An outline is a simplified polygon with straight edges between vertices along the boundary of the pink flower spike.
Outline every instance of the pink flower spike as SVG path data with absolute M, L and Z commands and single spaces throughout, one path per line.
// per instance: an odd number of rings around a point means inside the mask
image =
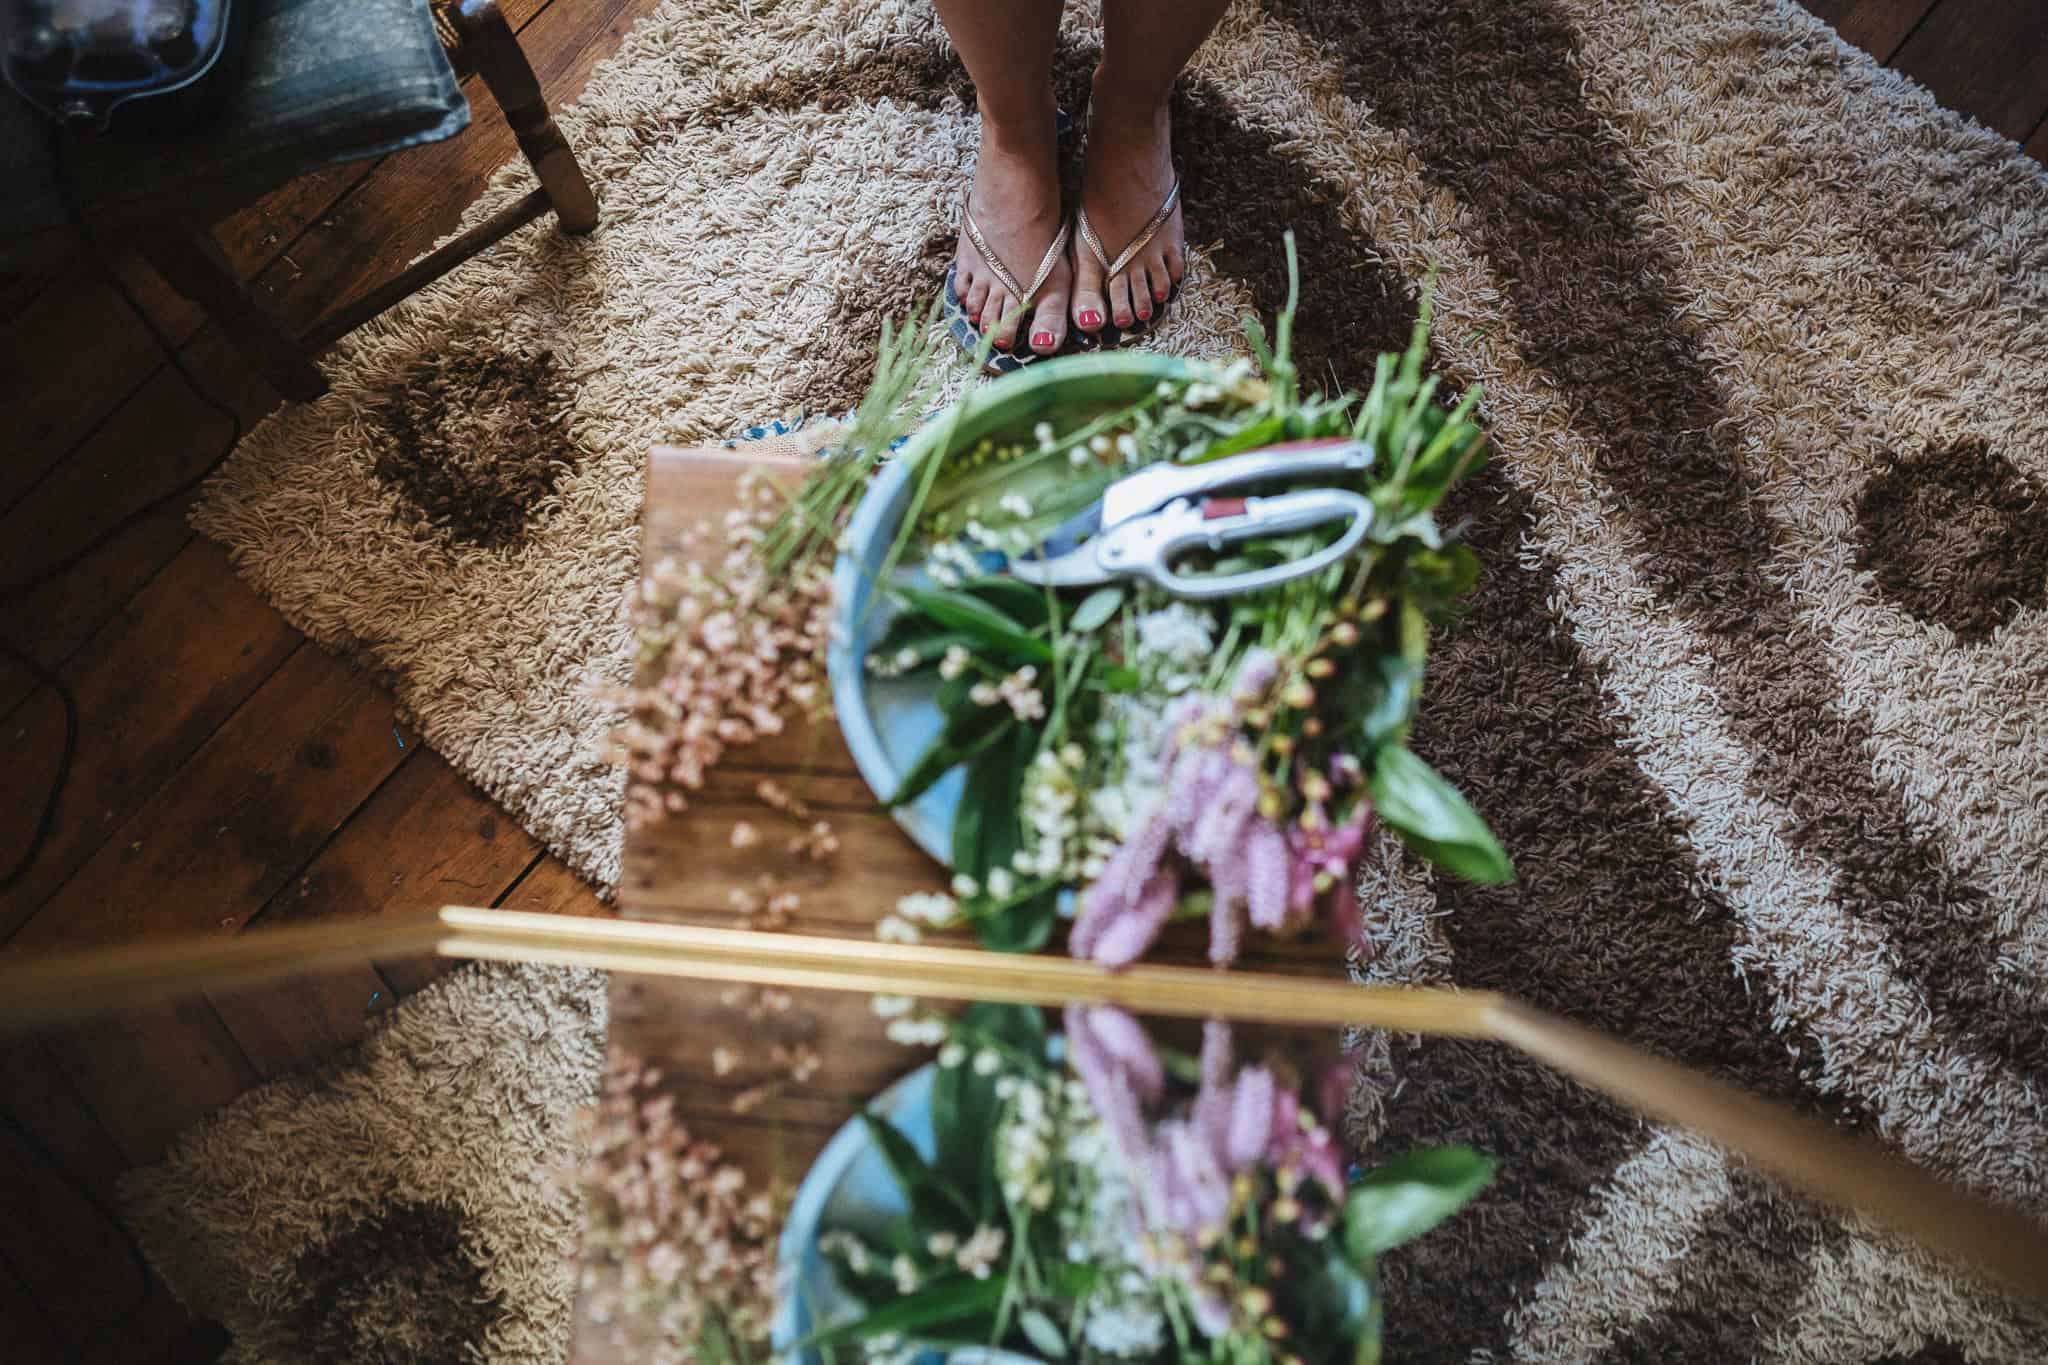
M 1109 1060 L 1123 1073 L 1126 1080 L 1146 1102 L 1156 1100 L 1164 1091 L 1164 1068 L 1146 1030 L 1133 1016 L 1113 1006 L 1097 1006 L 1086 1011 L 1085 1023 Z
M 1231 700 L 1241 705 L 1249 705 L 1269 689 L 1278 674 L 1278 658 L 1263 647 L 1254 647 L 1244 654 L 1231 685 Z
M 1212 886 L 1214 896 L 1210 916 L 1210 937 L 1209 956 L 1213 965 L 1226 966 L 1235 961 L 1240 947 L 1243 927 L 1242 914 L 1239 908 L 1243 898 L 1241 886 L 1226 885 L 1219 876 Z
M 1228 1169 L 1234 1172 L 1252 1166 L 1264 1155 L 1270 1143 L 1276 1115 L 1276 1081 L 1266 1067 L 1250 1067 L 1238 1075 L 1230 1110 L 1225 1148 Z
M 1159 1140 L 1170 1156 L 1188 1206 L 1182 1217 L 1181 1230 L 1191 1234 L 1202 1226 L 1222 1222 L 1228 1213 L 1230 1181 L 1222 1166 L 1219 1153 L 1210 1148 L 1187 1123 L 1170 1121 L 1160 1126 Z
M 1093 942 L 1089 955 L 1094 961 L 1113 968 L 1128 966 L 1142 956 L 1153 944 L 1170 916 L 1180 892 L 1178 875 L 1170 869 L 1160 869 L 1154 876 L 1131 907 L 1112 921 Z
M 1145 887 L 1155 878 L 1170 832 L 1160 814 L 1155 811 L 1110 858 L 1107 866 L 1085 893 L 1080 914 L 1069 937 L 1069 949 L 1072 956 L 1087 958 L 1095 956 L 1101 938 L 1111 925 L 1134 908 Z
M 1242 845 L 1248 823 L 1255 817 L 1259 791 L 1256 775 L 1250 767 L 1233 762 L 1222 749 L 1207 752 L 1203 775 L 1206 783 L 1197 793 L 1193 821 L 1182 825 L 1181 847 L 1189 857 L 1199 863 L 1212 863 L 1243 855 Z
M 1347 1054 L 1332 1060 L 1320 1070 L 1316 1086 L 1316 1108 L 1320 1120 L 1333 1130 L 1341 1126 L 1345 1109 L 1358 1075 L 1358 1066 L 1351 1055 Z
M 1192 1287 L 1189 1299 L 1194 1319 L 1203 1335 L 1212 1339 L 1222 1338 L 1229 1333 L 1232 1324 L 1231 1311 L 1226 1301 L 1214 1291 L 1206 1287 Z
M 1285 836 L 1270 822 L 1258 818 L 1252 822 L 1245 852 L 1247 870 L 1249 919 L 1254 926 L 1271 931 L 1281 929 L 1288 915 L 1292 875 L 1290 852 Z
M 1140 1088 L 1134 1084 L 1130 1069 L 1119 1064 L 1097 1032 L 1099 1021 L 1090 1016 L 1121 1014 L 1108 1006 L 1091 1011 L 1072 1005 L 1065 1011 L 1064 1022 L 1073 1066 L 1124 1159 L 1135 1169 L 1150 1148 L 1150 1137 L 1139 1107 Z
M 1199 1060 L 1199 1086 L 1205 1090 L 1222 1088 L 1228 1082 L 1233 1064 L 1233 1037 L 1230 1023 L 1220 1019 L 1209 1019 L 1204 1022 L 1202 1048 Z
M 1276 1165 L 1283 1164 L 1299 1142 L 1301 1135 L 1298 1128 L 1299 1096 L 1294 1090 L 1281 1089 L 1274 1094 L 1272 1118 L 1267 1156 L 1269 1163 Z
M 1199 1067 L 1199 1087 L 1191 1115 L 1192 1121 L 1208 1143 L 1219 1152 L 1225 1149 L 1229 1128 L 1233 1091 L 1231 1076 L 1233 1066 L 1231 1030 L 1229 1024 L 1220 1020 L 1205 1021 Z

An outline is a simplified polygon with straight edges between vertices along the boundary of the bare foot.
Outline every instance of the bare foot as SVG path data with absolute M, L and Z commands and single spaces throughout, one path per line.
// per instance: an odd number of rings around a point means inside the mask
M 983 113 L 978 156 L 968 207 L 990 250 L 1011 273 L 1020 289 L 1028 288 L 1048 247 L 1059 233 L 1062 218 L 1057 166 L 1055 115 L 1049 90 L 1042 125 L 1022 132 L 1003 128 Z M 1049 356 L 1065 342 L 1072 266 L 1063 252 L 1027 312 L 987 263 L 963 227 L 956 254 L 956 292 L 969 318 L 1005 352 L 1016 347 L 1021 333 L 1030 349 Z
M 1118 94 L 1113 73 L 1098 68 L 1091 102 L 1081 197 L 1090 222 L 1111 262 L 1144 229 L 1174 185 L 1168 107 L 1163 103 L 1135 102 Z M 1076 264 L 1072 314 L 1076 326 L 1092 335 L 1110 321 L 1121 329 L 1148 322 L 1185 273 L 1185 238 L 1179 204 L 1153 238 L 1113 280 L 1104 282 L 1102 265 L 1077 233 L 1072 253 Z

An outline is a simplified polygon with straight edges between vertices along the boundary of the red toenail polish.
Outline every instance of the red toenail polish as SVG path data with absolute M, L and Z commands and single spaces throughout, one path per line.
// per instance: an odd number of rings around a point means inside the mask
M 1151 313 L 1149 309 L 1139 311 L 1138 316 L 1141 320 L 1149 320 Z
M 1052 347 L 1056 343 L 1053 334 L 1048 331 L 1042 331 L 1033 334 L 1031 341 L 1034 348 L 1043 349 Z
M 1120 327 L 1127 327 L 1131 325 L 1132 320 L 1130 316 L 1126 315 L 1118 315 L 1116 319 L 1116 324 Z
M 1079 323 L 1085 327 L 1100 327 L 1103 321 L 1102 316 L 1097 310 L 1089 309 L 1079 313 L 1078 318 Z
M 1011 347 L 1011 342 L 999 337 L 994 339 L 993 343 L 996 348 L 1007 351 Z
M 1168 297 L 1170 291 L 1166 289 L 1155 289 L 1154 296 L 1156 302 L 1164 303 Z

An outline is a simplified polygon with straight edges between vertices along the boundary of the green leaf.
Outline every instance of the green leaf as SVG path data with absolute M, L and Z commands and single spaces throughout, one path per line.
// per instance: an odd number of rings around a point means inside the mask
M 934 1165 L 939 1174 L 962 1192 L 976 1209 L 994 1209 L 996 1184 L 992 1140 L 1002 1101 L 994 1094 L 998 1075 L 982 1076 L 966 1064 L 936 1068 L 932 1094 L 933 1124 L 936 1137 Z M 961 1034 L 994 1039 L 1033 1057 L 1044 1056 L 1044 1025 L 1038 1009 L 1033 1006 L 978 1004 L 965 1011 L 956 1025 Z
M 1034 627 L 1044 623 L 1050 614 L 1045 588 L 1004 574 L 993 574 L 976 579 L 961 586 L 960 592 L 980 599 L 1011 617 L 1021 626 Z
M 1096 677 L 1103 690 L 1115 693 L 1129 693 L 1137 691 L 1141 683 L 1141 676 L 1136 669 L 1127 665 L 1111 664 L 1105 660 L 1097 670 Z
M 935 1281 L 915 1293 L 869 1311 L 860 1318 L 816 1331 L 795 1344 L 792 1351 L 857 1340 L 887 1333 L 913 1334 L 926 1329 L 957 1322 L 992 1310 L 1003 1298 L 1006 1282 L 1000 1275 L 978 1280 L 963 1274 Z
M 973 922 L 981 945 L 996 951 L 1021 953 L 1038 951 L 1048 942 L 1057 919 L 1057 890 L 1049 888 L 1039 894 L 996 913 L 976 918 Z
M 1402 658 L 1419 670 L 1423 667 L 1427 655 L 1429 635 L 1429 625 L 1426 615 L 1414 601 L 1404 596 L 1400 599 L 1398 623 L 1400 651 Z
M 1500 884 L 1514 880 L 1513 865 L 1485 823 L 1449 782 L 1403 746 L 1390 744 L 1378 751 L 1368 785 L 1377 816 L 1401 835 L 1421 855 L 1460 876 L 1483 883 Z
M 1415 711 L 1423 675 L 1419 667 L 1396 655 L 1379 655 L 1374 662 L 1380 685 L 1374 700 L 1360 722 L 1365 754 L 1368 758 L 1384 746 L 1403 742 Z
M 953 768 L 971 760 L 990 748 L 1017 726 L 1012 712 L 1002 704 L 980 708 L 969 701 L 948 715 L 946 727 L 912 766 L 888 801 L 889 806 L 899 806 L 914 800 Z
M 1048 642 L 1030 633 L 1029 629 L 1012 616 L 979 597 L 957 590 L 898 587 L 893 590 L 902 600 L 940 625 L 970 635 L 991 649 L 1034 662 L 1050 662 L 1055 656 Z
M 1064 1336 L 1050 1318 L 1036 1308 L 1027 1308 L 1019 1314 L 1018 1325 L 1034 1347 L 1044 1355 L 1054 1359 L 1063 1359 L 1067 1353 L 1067 1344 Z
M 1077 606 L 1068 623 L 1071 630 L 1082 633 L 1091 632 L 1105 624 L 1122 604 L 1125 595 L 1122 587 L 1111 585 L 1096 589 Z
M 1373 1297 L 1372 1289 L 1364 1274 L 1342 1255 L 1333 1253 L 1327 1256 L 1302 1286 L 1302 1326 L 1314 1340 L 1337 1342 L 1355 1340 L 1365 1329 Z
M 993 867 L 1008 867 L 1021 844 L 1022 786 L 1037 745 L 1037 732 L 1019 724 L 1007 729 L 1007 742 L 990 745 L 973 760 L 967 774 L 961 804 L 957 810 L 952 845 L 954 869 L 980 882 Z M 1010 714 L 1005 706 L 992 708 Z
M 1416 580 L 1416 587 L 1438 601 L 1447 602 L 1463 595 L 1475 585 L 1481 572 L 1480 560 L 1470 546 L 1453 542 L 1438 549 L 1426 550 L 1410 555 L 1405 563 Z
M 1470 1201 L 1492 1178 L 1496 1163 L 1466 1146 L 1448 1146 L 1415 1150 L 1364 1176 L 1347 1194 L 1343 1214 L 1343 1245 L 1354 1266 L 1365 1266 L 1382 1253 L 1428 1231 Z
M 1286 435 L 1285 417 L 1273 416 L 1246 425 L 1232 435 L 1205 447 L 1199 460 L 1191 463 L 1204 463 L 1274 443 Z
M 861 1117 L 870 1137 L 911 1206 L 913 1222 L 923 1228 L 966 1233 L 973 1220 L 973 1212 L 960 1191 L 953 1188 L 916 1150 L 907 1137 L 886 1121 L 871 1113 L 863 1112 Z
M 1100 1268 L 1094 1265 L 1061 1260 L 1051 1272 L 1051 1277 L 1060 1296 L 1071 1301 L 1082 1299 L 1092 1292 L 1101 1278 Z

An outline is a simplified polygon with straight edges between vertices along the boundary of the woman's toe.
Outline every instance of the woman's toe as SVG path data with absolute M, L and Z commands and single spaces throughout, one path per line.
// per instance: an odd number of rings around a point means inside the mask
M 983 332 L 992 337 L 996 348 L 1007 351 L 1014 346 L 1021 320 L 1020 312 L 1011 296 L 999 289 L 992 289 L 982 316 Z
M 1075 326 L 1085 333 L 1093 334 L 1099 332 L 1108 320 L 1108 305 L 1099 288 L 1077 284 L 1070 312 Z
M 1163 251 L 1147 263 L 1147 278 L 1156 312 L 1166 303 L 1172 292 L 1173 277 L 1170 264 Z
M 1142 262 L 1133 264 L 1130 272 L 1133 310 L 1141 323 L 1149 323 L 1155 311 L 1155 304 L 1150 281 L 1150 268 Z
M 1127 270 L 1109 282 L 1107 293 L 1110 316 L 1118 328 L 1129 328 L 1137 321 L 1130 293 L 1130 272 Z
M 961 294 L 963 306 L 970 320 L 977 326 L 981 325 L 990 289 L 989 280 L 976 275 L 969 287 L 963 290 Z
M 1028 342 L 1030 349 L 1041 355 L 1050 355 L 1058 351 L 1065 339 L 1067 310 L 1065 296 L 1050 293 L 1039 300 L 1030 324 Z

